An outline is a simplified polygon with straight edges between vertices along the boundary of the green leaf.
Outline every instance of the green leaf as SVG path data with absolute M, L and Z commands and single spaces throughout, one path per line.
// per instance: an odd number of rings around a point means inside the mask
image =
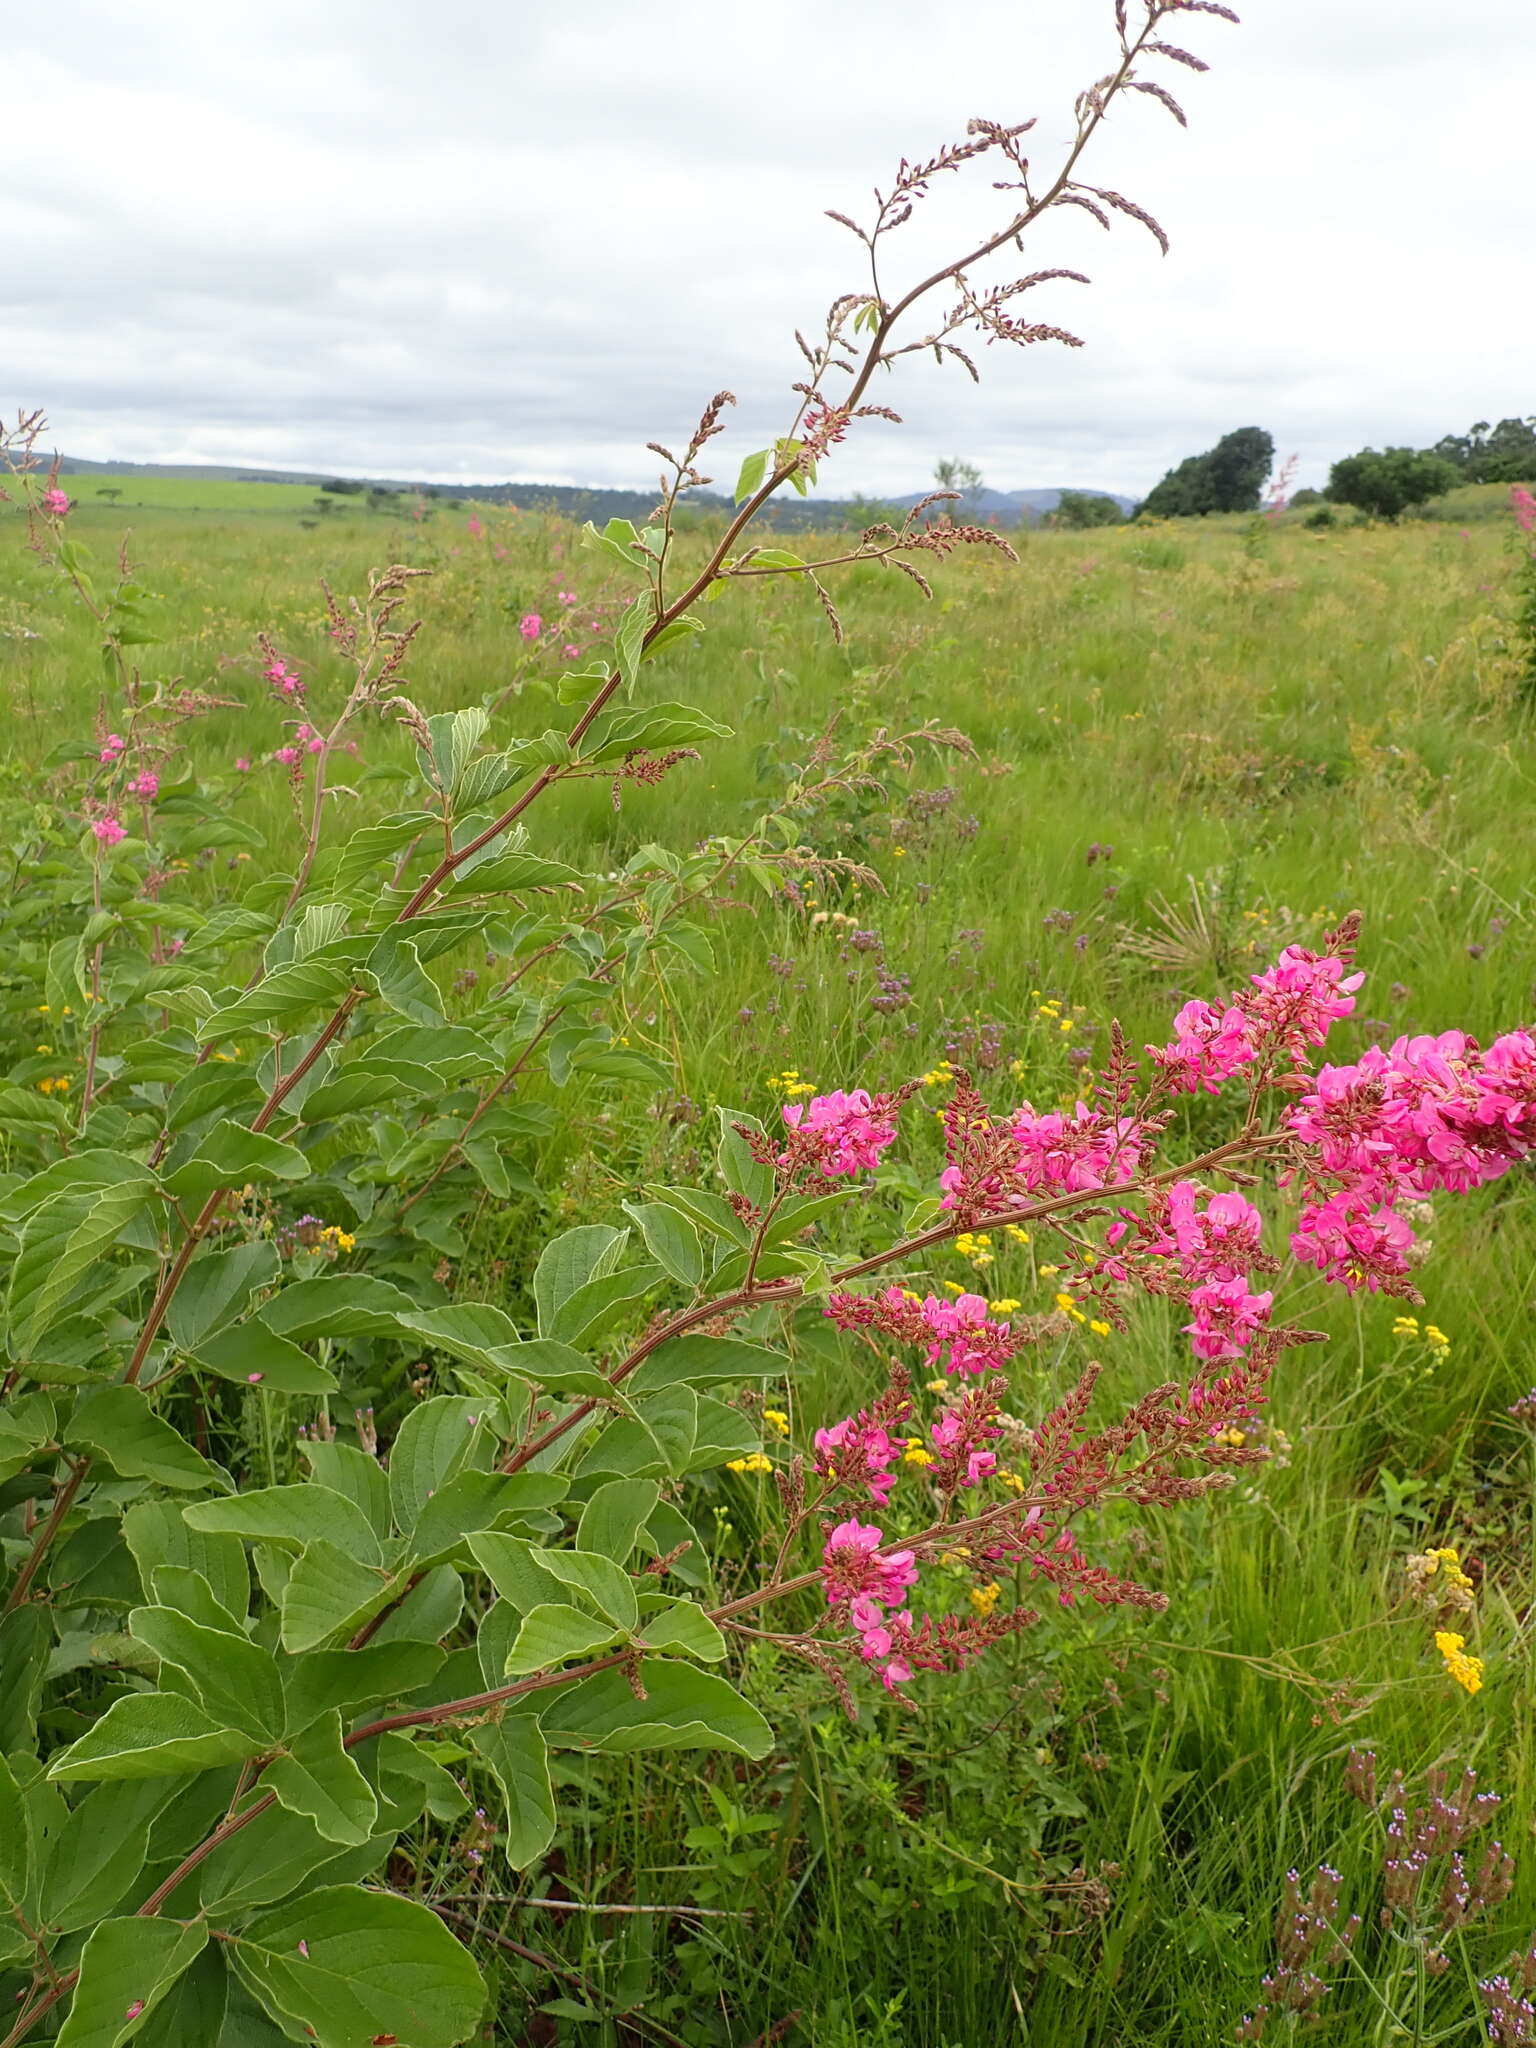
M 143 1163 L 122 1157 L 121 1153 L 99 1149 L 86 1149 L 66 1155 L 10 1190 L 0 1202 L 0 1221 L 15 1224 L 62 1195 L 93 1195 L 103 1190 L 144 1179 L 147 1173 Z
M 259 1240 L 220 1251 L 201 1251 L 188 1268 L 168 1308 L 166 1320 L 171 1339 L 181 1351 L 195 1351 L 199 1342 L 242 1313 L 255 1290 L 276 1285 L 283 1269 L 274 1244 Z
M 761 1448 L 760 1429 L 748 1416 L 708 1395 L 698 1396 L 693 1442 L 686 1470 L 705 1469 L 733 1458 L 749 1455 Z
M 619 1629 L 632 1630 L 638 1618 L 637 1596 L 633 1582 L 625 1572 L 607 1556 L 557 1546 L 538 1553 L 538 1561 L 543 1568 L 583 1595 Z
M 543 1568 L 545 1552 L 524 1539 L 500 1533 L 479 1533 L 468 1538 L 469 1549 L 506 1603 L 521 1617 L 543 1603 L 561 1604 L 564 1588 L 560 1580 Z
M 372 1791 L 355 1762 L 343 1748 L 340 1714 L 334 1707 L 317 1718 L 291 1742 L 287 1750 L 269 1766 L 262 1781 L 288 1810 L 309 1816 L 322 1836 L 345 1845 L 358 1846 L 369 1839 L 379 1811 Z
M 54 1836 L 36 1912 L 39 1920 L 65 1933 L 94 1924 L 120 1904 L 145 1863 L 153 1822 L 179 1791 L 174 1776 L 111 1780 L 93 1786 L 72 1808 L 61 1830 Z
M 270 2013 L 311 2029 L 322 2048 L 353 2048 L 392 2034 L 411 2048 L 459 2048 L 481 2019 L 486 1989 L 473 1960 L 430 1909 L 392 1893 L 339 1885 L 312 1892 L 254 1918 L 226 1944 L 234 1968 Z
M 721 1133 L 717 1153 L 717 1163 L 721 1177 L 728 1189 L 745 1196 L 759 1212 L 766 1209 L 772 1197 L 774 1185 L 773 1169 L 755 1160 L 749 1146 L 736 1127 L 741 1125 L 763 1137 L 763 1128 L 758 1118 L 720 1106 L 717 1110 Z
M 644 1359 L 625 1383 L 626 1390 L 634 1398 L 680 1384 L 705 1385 L 752 1380 L 788 1379 L 793 1373 L 792 1361 L 785 1355 L 733 1338 L 720 1338 L 688 1333 L 668 1341 Z
M 267 1743 L 276 1742 L 284 1726 L 283 1690 L 274 1658 L 243 1634 L 231 1635 L 162 1605 L 135 1609 L 128 1618 L 129 1633 L 163 1661 L 184 1672 L 202 1704 L 217 1721 Z
M 556 1811 L 549 1773 L 547 1747 L 539 1723 L 532 1715 L 510 1712 L 470 1730 L 470 1740 L 495 1776 L 502 1792 L 503 1810 L 499 1840 L 512 1869 L 525 1870 L 547 1850 L 555 1834 Z
M 582 749 L 582 759 L 598 765 L 623 759 L 628 754 L 639 751 L 656 753 L 692 746 L 707 739 L 730 737 L 732 731 L 695 708 L 675 703 L 612 713 L 597 721 Z
M 742 503 L 757 491 L 767 476 L 775 452 L 770 448 L 755 452 L 745 459 L 739 472 L 734 497 L 737 504 Z
M 382 1563 L 383 1553 L 372 1525 L 356 1502 L 324 1486 L 311 1482 L 257 1489 L 221 1501 L 199 1503 L 186 1510 L 187 1523 L 196 1530 L 230 1533 L 248 1540 L 275 1544 L 293 1552 L 319 1538 L 360 1562 L 376 1566 Z
M 419 1582 L 393 1606 L 376 1631 L 373 1642 L 381 1645 L 410 1642 L 439 1643 L 457 1627 L 464 1605 L 463 1580 L 451 1565 L 444 1564 L 429 1568 Z
M 364 1058 L 349 1063 L 341 1073 L 305 1094 L 300 1114 L 305 1124 L 315 1124 L 374 1107 L 385 1101 L 399 1102 L 402 1083 L 397 1075 L 373 1068 Z M 431 1075 L 423 1070 L 424 1082 L 430 1082 Z
M 300 1149 L 253 1131 L 226 1118 L 213 1127 L 192 1157 L 165 1178 L 165 1187 L 179 1202 L 198 1206 L 216 1189 L 303 1179 L 313 1171 L 310 1161 Z
M 242 1640 L 246 1637 L 244 1617 L 223 1606 L 202 1574 L 184 1567 L 162 1564 L 151 1573 L 148 1590 L 155 1606 L 168 1609 L 206 1628 Z
M 587 880 L 580 871 L 562 863 L 519 850 L 497 854 L 469 869 L 475 894 L 514 894 L 533 889 L 580 886 Z
M 430 1683 L 442 1665 L 444 1653 L 437 1644 L 421 1642 L 374 1643 L 355 1650 L 313 1650 L 290 1663 L 283 1674 L 288 1734 L 298 1733 L 330 1710 L 347 1711 L 379 1705 L 416 1693 Z
M 367 1852 L 343 1849 L 322 1836 L 308 1817 L 291 1812 L 275 1801 L 210 1855 L 193 1878 L 201 1903 L 216 1925 L 227 1924 L 232 1914 L 287 1897 L 299 1887 L 344 1876 L 356 1878 L 355 1860 Z M 392 1835 L 386 1829 L 375 1840 L 381 1862 L 392 1844 Z M 190 2048 L 190 2044 L 177 2043 L 174 2048 Z
M 316 1648 L 333 1635 L 353 1632 L 387 1605 L 397 1590 L 397 1580 L 380 1569 L 371 1568 L 325 1539 L 308 1542 L 290 1571 L 282 1596 L 281 1640 L 284 1649 L 295 1654 Z
M 11 1272 L 8 1307 L 13 1352 L 19 1347 L 20 1356 L 55 1319 L 79 1278 L 147 1206 L 156 1190 L 152 1178 L 140 1177 L 107 1187 L 97 1193 L 60 1196 L 37 1209 L 26 1222 Z
M 696 1288 L 704 1277 L 704 1257 L 697 1230 L 689 1219 L 671 1206 L 658 1202 L 642 1204 L 626 1201 L 622 1206 L 640 1229 L 647 1249 L 674 1279 L 690 1289 Z
M 0 1411 L 0 1479 L 29 1465 L 43 1449 L 56 1441 L 58 1418 L 53 1399 L 42 1392 L 30 1392 L 10 1400 Z
M 690 1387 L 681 1385 L 661 1390 L 636 1406 L 634 1417 L 611 1423 L 578 1464 L 575 1476 L 580 1480 L 601 1472 L 632 1476 L 659 1472 L 679 1476 L 688 1469 L 696 1434 L 698 1398 Z
M 491 1370 L 508 1373 L 549 1392 L 610 1401 L 628 1412 L 629 1404 L 603 1372 L 566 1344 L 542 1338 L 502 1347 L 488 1360 Z
M 238 1383 L 261 1386 L 268 1391 L 301 1394 L 322 1394 L 335 1391 L 338 1385 L 335 1375 L 297 1346 L 277 1336 L 257 1317 L 205 1339 L 195 1350 L 195 1362 L 218 1376 Z
M 104 1458 L 117 1473 L 126 1478 L 148 1478 L 165 1487 L 182 1490 L 216 1487 L 226 1491 L 230 1483 L 216 1468 L 198 1454 L 179 1432 L 152 1410 L 144 1392 L 136 1386 L 121 1384 L 86 1389 L 78 1398 L 64 1438 L 72 1446 L 88 1448 Z
M 589 1074 L 598 1079 L 633 1080 L 666 1086 L 671 1082 L 672 1072 L 660 1061 L 638 1050 L 605 1044 L 578 1050 L 570 1058 L 570 1071 Z
M 331 1442 L 310 1438 L 301 1445 L 301 1451 L 316 1482 L 346 1496 L 361 1508 L 378 1536 L 383 1539 L 389 1534 L 391 1525 L 387 1477 L 377 1459 L 355 1446 L 336 1441 Z
M 718 1627 L 696 1602 L 664 1596 L 642 1596 L 642 1619 L 636 1635 L 651 1650 L 674 1649 L 708 1662 L 717 1662 L 725 1657 L 725 1640 Z
M 646 590 L 637 595 L 621 617 L 614 637 L 615 665 L 627 689 L 632 686 L 638 673 L 643 651 L 644 637 L 655 617 L 656 605 L 652 592 Z
M 626 1564 L 659 1498 L 659 1487 L 653 1479 L 619 1478 L 597 1487 L 583 1510 L 577 1530 L 577 1549 L 602 1554 L 621 1566 Z
M 675 1748 L 726 1748 L 757 1760 L 772 1749 L 772 1730 L 759 1712 L 720 1675 L 668 1659 L 649 1656 L 641 1661 L 639 1676 L 646 1696 L 638 1700 L 624 1673 L 616 1669 L 599 1673 L 558 1694 L 539 1716 L 547 1739 L 554 1746 L 615 1752 Z
M 148 1592 L 154 1571 L 171 1566 L 200 1574 L 221 1606 L 242 1620 L 249 1604 L 249 1569 L 243 1545 L 237 1537 L 190 1530 L 178 1505 L 158 1501 L 137 1503 L 127 1511 L 123 1523 L 124 1535 Z
M 103 1921 L 93 1930 L 81 1954 L 78 1979 L 67 2018 L 57 2037 L 58 2048 L 114 2048 L 140 2031 L 141 2022 L 203 1950 L 209 1931 L 201 1920 L 184 1923 L 162 1917 L 148 1918 L 134 1916 Z
M 415 1311 L 400 1318 L 402 1329 L 470 1364 L 494 1370 L 496 1348 L 517 1343 L 520 1335 L 510 1316 L 492 1304 L 459 1302 L 437 1309 Z
M 335 1009 L 352 985 L 352 976 L 345 965 L 330 960 L 310 959 L 290 964 L 264 976 L 255 988 L 202 1021 L 197 1035 L 205 1046 L 250 1030 L 273 1028 L 289 1034 L 299 1022 L 319 1008 Z
M 134 1693 L 117 1698 L 87 1732 L 52 1759 L 47 1776 L 55 1780 L 130 1778 L 175 1774 L 242 1762 L 260 1753 L 263 1743 L 213 1720 L 196 1702 L 172 1693 Z
M 526 1615 L 506 1659 L 505 1674 L 511 1678 L 543 1670 L 569 1659 L 610 1645 L 619 1639 L 621 1632 L 587 1612 L 563 1603 L 548 1603 L 537 1606 Z
M 388 1476 L 392 1510 L 396 1526 L 407 1534 L 415 1528 L 417 1520 L 430 1497 L 461 1471 L 470 1467 L 481 1469 L 490 1462 L 494 1436 L 487 1424 L 484 1403 L 461 1397 L 440 1396 L 420 1403 L 408 1413 L 390 1450 Z
M 652 1187 L 646 1190 L 658 1200 L 688 1216 L 705 1231 L 715 1238 L 745 1248 L 750 1245 L 752 1235 L 725 1199 L 705 1191 L 686 1188 Z
M 32 1829 L 28 1806 L 6 1759 L 0 1754 L 0 1897 L 13 1907 L 25 1902 L 31 1881 Z
M 435 1491 L 423 1507 L 411 1536 L 408 1559 L 413 1570 L 453 1555 L 468 1534 L 491 1530 L 510 1518 L 552 1506 L 566 1494 L 567 1482 L 548 1473 L 524 1472 L 512 1475 L 472 1470 L 462 1472 Z
M 195 1962 L 177 1978 L 163 1999 L 147 2014 L 136 2038 L 142 2048 L 190 2048 L 193 2043 L 209 2043 L 211 2048 L 276 2048 L 281 2037 L 272 2037 L 267 2044 L 257 2044 L 244 2037 L 237 2039 L 224 2031 L 229 1974 L 216 1950 L 205 1949 Z
M 291 1285 L 263 1306 L 259 1319 L 277 1334 L 297 1342 L 320 1338 L 388 1337 L 398 1335 L 400 1314 L 409 1314 L 417 1307 L 412 1296 L 384 1281 L 359 1274 L 320 1275 Z
M 573 1345 L 596 1339 L 620 1319 L 630 1303 L 652 1292 L 664 1276 L 662 1267 L 652 1264 L 643 1264 L 595 1278 L 569 1296 L 553 1314 L 547 1336 L 562 1343 Z
M 578 1226 L 549 1241 L 542 1251 L 532 1278 L 540 1335 L 552 1335 L 550 1324 L 561 1305 L 582 1286 L 615 1269 L 629 1234 L 604 1224 Z
M 442 821 L 436 813 L 424 811 L 393 813 L 376 823 L 353 832 L 341 850 L 329 877 L 330 885 L 346 892 L 368 876 L 379 862 L 387 858 L 395 860 L 425 832 L 439 830 Z
M 430 1028 L 444 1022 L 439 989 L 424 970 L 415 940 L 398 931 L 390 931 L 378 940 L 365 965 L 356 971 L 359 984 L 373 989 L 389 1007 L 418 1025 Z

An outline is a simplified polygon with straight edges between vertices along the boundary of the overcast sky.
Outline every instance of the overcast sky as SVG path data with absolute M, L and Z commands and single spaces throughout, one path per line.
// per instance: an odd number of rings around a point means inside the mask
M 927 153 L 977 113 L 1008 121 L 1039 114 L 1037 164 L 1061 148 L 1074 91 L 1108 66 L 1110 0 L 890 0 L 835 9 L 801 0 L 741 8 L 694 0 L 565 0 L 51 0 L 12 15 L 6 35 L 7 117 L 0 130 L 0 404 L 47 406 L 57 447 L 81 456 L 334 468 L 339 473 L 649 486 L 648 439 L 678 443 L 719 384 L 740 396 L 720 474 L 782 427 L 798 362 L 790 335 L 861 279 L 857 245 L 821 211 L 861 213 L 900 155 Z M 1076 329 L 1088 347 L 984 350 L 982 386 L 915 357 L 877 392 L 907 423 L 865 427 L 822 476 L 834 491 L 916 489 L 946 453 L 972 458 L 996 488 L 1073 484 L 1142 493 L 1170 463 L 1238 425 L 1261 424 L 1317 483 L 1333 458 L 1365 443 L 1426 443 L 1475 419 L 1536 412 L 1536 5 L 1514 0 L 1236 0 L 1243 26 L 1189 14 L 1170 37 L 1211 60 L 1209 74 L 1157 70 L 1187 107 L 1185 133 L 1148 97 L 1124 108 L 1084 169 L 1156 213 L 1173 241 L 1168 258 L 1130 221 L 1107 238 L 1086 215 L 1065 214 L 1038 236 L 1028 267 L 1067 262 L 1094 280 L 1033 293 L 1030 313 Z M 891 256 L 918 266 L 998 210 L 984 179 L 947 185 Z

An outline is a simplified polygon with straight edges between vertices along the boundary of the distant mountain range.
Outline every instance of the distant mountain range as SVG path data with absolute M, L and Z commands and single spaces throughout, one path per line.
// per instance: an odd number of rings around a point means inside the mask
M 65 455 L 58 458 L 61 474 L 296 484 L 318 488 L 342 483 L 348 494 L 377 491 L 420 494 L 439 499 L 472 500 L 513 505 L 520 509 L 553 511 L 578 519 L 643 518 L 656 502 L 652 493 L 533 483 L 428 483 L 408 478 L 339 478 L 335 471 L 266 469 L 232 465 L 153 463 L 79 458 Z M 1029 524 L 1055 508 L 1063 492 L 1074 486 L 999 491 L 982 487 L 951 508 L 955 516 L 998 525 Z M 882 508 L 905 510 L 931 493 L 922 491 L 877 499 L 794 499 L 768 507 L 769 524 L 802 528 L 842 516 L 878 517 Z M 692 493 L 688 502 L 697 509 L 728 511 L 728 501 L 712 493 Z M 1128 514 L 1139 502 L 1132 497 L 1085 487 L 1083 495 L 1111 498 Z

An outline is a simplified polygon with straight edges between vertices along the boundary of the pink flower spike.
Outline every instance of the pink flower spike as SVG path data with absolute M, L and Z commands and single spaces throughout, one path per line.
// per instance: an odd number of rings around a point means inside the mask
M 108 733 L 104 739 L 98 757 L 100 764 L 112 765 L 126 749 L 127 741 L 118 733 Z
M 1511 485 L 1511 506 L 1518 525 L 1523 532 L 1536 531 L 1536 496 L 1519 485 Z
M 796 1138 L 779 1158 L 781 1168 L 790 1169 L 815 1164 L 825 1179 L 852 1175 L 877 1167 L 882 1153 L 896 1139 L 895 1115 L 862 1089 L 815 1096 L 807 1103 L 783 1104 L 782 1118 Z
M 578 659 L 582 652 L 581 646 L 572 644 L 567 644 L 562 648 L 563 656 L 567 659 Z
M 1239 1357 L 1268 1320 L 1273 1299 L 1272 1291 L 1250 1295 L 1243 1277 L 1224 1281 L 1210 1281 L 1194 1289 L 1188 1301 L 1195 1318 L 1183 1328 L 1191 1336 L 1194 1353 L 1202 1359 L 1217 1360 Z
M 126 785 L 127 794 L 149 802 L 155 798 L 159 790 L 159 777 L 153 772 L 145 769 L 132 778 Z
M 518 630 L 525 641 L 534 641 L 538 639 L 543 629 L 543 621 L 539 614 L 531 612 L 526 614 L 520 619 Z
M 235 772 L 246 774 L 251 772 L 252 764 L 248 757 L 237 757 L 234 763 Z
M 53 485 L 43 493 L 41 501 L 43 510 L 51 517 L 61 518 L 67 515 L 71 509 L 72 502 L 62 488 Z
M 108 814 L 92 823 L 91 830 L 98 842 L 107 846 L 117 845 L 127 837 L 126 830 L 114 815 Z

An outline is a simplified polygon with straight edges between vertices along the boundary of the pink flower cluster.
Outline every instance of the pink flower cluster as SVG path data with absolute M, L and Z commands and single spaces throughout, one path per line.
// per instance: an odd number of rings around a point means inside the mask
M 913 1678 L 912 1664 L 893 1652 L 895 1645 L 892 1625 L 910 1627 L 910 1615 L 903 1609 L 907 1590 L 919 1577 L 911 1550 L 880 1554 L 883 1530 L 850 1518 L 830 1531 L 823 1551 L 822 1580 L 829 1606 L 845 1609 L 860 1639 L 860 1651 L 866 1662 L 873 1664 L 888 1691 Z M 888 1623 L 884 1608 L 902 1609 Z
M 41 498 L 42 510 L 51 517 L 61 518 L 67 515 L 71 509 L 72 502 L 63 489 L 55 484 L 44 491 Z
M 895 1139 L 897 1128 L 894 1111 L 884 1103 L 875 1101 L 865 1089 L 814 1096 L 809 1102 L 784 1104 L 781 1111 L 784 1122 L 802 1142 L 780 1155 L 779 1165 L 786 1168 L 813 1162 L 825 1178 L 849 1176 L 877 1167 L 882 1153 Z
M 264 678 L 281 697 L 290 699 L 303 697 L 303 683 L 298 674 L 290 668 L 282 658 L 275 654 L 263 671 Z
M 93 822 L 90 829 L 98 842 L 106 846 L 112 846 L 120 843 L 127 837 L 126 830 L 114 814 L 109 813 Z
M 981 1446 L 988 1439 L 996 1439 L 1002 1432 L 990 1419 L 996 1409 L 996 1398 L 988 1393 L 980 1397 L 970 1396 L 943 1412 L 931 1426 L 931 1439 L 937 1454 L 933 1477 L 945 1493 L 975 1486 L 997 1470 L 996 1453 Z
M 1216 1091 L 1244 1067 L 1281 1056 L 1300 1064 L 1308 1048 L 1323 1044 L 1334 1022 L 1353 1013 L 1355 992 L 1365 979 L 1361 973 L 1347 974 L 1345 962 L 1335 955 L 1319 956 L 1295 945 L 1286 948 L 1272 968 L 1250 978 L 1250 991 L 1235 993 L 1225 1006 L 1196 1001 L 1186 1004 L 1175 1018 L 1175 1037 L 1171 1045 L 1146 1048 L 1172 1092 Z
M 98 756 L 99 762 L 104 765 L 113 765 L 126 749 L 127 741 L 122 735 L 113 732 L 104 736 Z
M 814 1438 L 817 1474 L 836 1481 L 843 1486 L 864 1486 L 875 1506 L 884 1508 L 896 1483 L 895 1463 L 901 1448 L 884 1428 L 862 1411 L 855 1417 L 846 1417 L 829 1428 L 817 1429 Z
M 518 629 L 523 640 L 531 642 L 537 640 L 543 629 L 543 620 L 537 612 L 529 612 L 520 619 Z
M 1519 485 L 1511 485 L 1511 506 L 1518 525 L 1523 532 L 1536 532 L 1536 496 Z
M 147 802 L 152 801 L 158 794 L 160 785 L 158 774 L 146 769 L 141 771 L 131 778 L 126 785 L 127 794 Z
M 1388 1048 L 1370 1047 L 1351 1066 L 1324 1066 L 1285 1118 L 1290 1130 L 1316 1156 L 1305 1183 L 1307 1200 L 1291 1242 L 1295 1255 L 1347 1289 L 1401 1291 L 1415 1240 L 1396 1205 L 1441 1191 L 1461 1192 L 1498 1178 L 1536 1147 L 1536 1037 L 1523 1029 L 1500 1036 L 1485 1050 L 1461 1031 L 1400 1038 Z
M 1248 1269 L 1261 1258 L 1262 1217 L 1255 1206 L 1237 1192 L 1210 1195 L 1201 1208 L 1202 1189 L 1192 1181 L 1178 1182 L 1169 1190 L 1165 1253 L 1177 1260 L 1185 1284 L 1190 1287 L 1189 1304 L 1194 1319 L 1183 1327 L 1197 1356 L 1209 1361 L 1239 1357 L 1269 1320 L 1273 1291 L 1249 1292 Z
M 1129 1177 L 1135 1174 L 1142 1148 L 1135 1123 L 1127 1118 L 1110 1118 L 1078 1101 L 1070 1115 L 1057 1112 L 1038 1114 L 1026 1101 L 1011 1120 L 1010 1131 L 1020 1150 L 1015 1171 L 1025 1191 L 1045 1193 L 1072 1193 L 1097 1189 L 1112 1179 Z
M 984 1298 L 967 1294 L 950 1301 L 930 1295 L 921 1300 L 894 1285 L 875 1296 L 839 1290 L 830 1295 L 824 1314 L 842 1329 L 873 1328 L 902 1342 L 923 1348 L 928 1365 L 940 1365 L 948 1374 L 974 1376 L 1003 1368 L 1019 1348 L 1008 1323 L 992 1321 Z

